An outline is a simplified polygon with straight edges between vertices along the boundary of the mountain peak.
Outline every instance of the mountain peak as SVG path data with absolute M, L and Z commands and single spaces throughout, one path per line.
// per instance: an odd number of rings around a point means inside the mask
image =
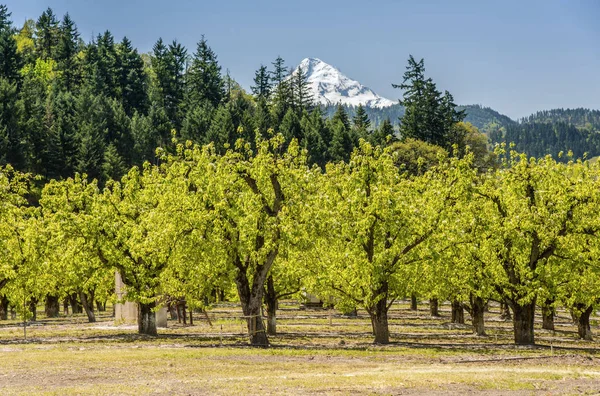
M 308 82 L 316 102 L 326 105 L 334 105 L 340 103 L 348 105 L 357 106 L 360 104 L 367 107 L 375 107 L 379 108 L 391 106 L 397 102 L 382 97 L 378 95 L 372 90 L 356 81 L 346 76 L 333 66 L 317 58 L 304 58 L 294 72 L 294 74 L 301 70 L 308 76 Z

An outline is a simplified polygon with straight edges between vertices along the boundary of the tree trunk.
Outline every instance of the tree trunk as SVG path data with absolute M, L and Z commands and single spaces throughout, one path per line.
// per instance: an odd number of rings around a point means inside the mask
M 86 314 L 88 318 L 88 323 L 92 323 L 96 322 L 96 320 L 93 308 L 93 300 L 89 299 L 87 295 L 84 291 L 79 293 L 83 309 L 84 309 Z
M 7 297 L 5 296 L 1 296 L 0 299 L 0 320 L 8 320 L 9 306 L 9 301 Z
M 555 314 L 553 306 L 552 307 L 553 301 L 551 300 L 546 300 L 542 306 L 542 313 L 543 323 L 542 328 L 546 330 L 555 330 L 554 323 L 554 314 Z
M 79 301 L 76 293 L 69 295 L 69 299 L 71 306 L 72 312 L 73 314 L 77 314 L 82 313 L 82 307 Z
M 515 345 L 535 345 L 534 334 L 534 326 L 535 308 L 536 306 L 535 301 L 525 305 L 519 305 L 515 302 L 511 301 L 510 304 L 513 310 L 513 321 Z
M 590 316 L 593 311 L 593 306 L 588 306 L 587 308 L 581 304 L 577 306 L 579 314 L 577 323 L 578 327 L 578 334 L 580 339 L 588 341 L 593 341 L 593 335 L 591 331 L 590 322 Z
M 509 305 L 503 302 L 501 302 L 500 307 L 501 315 L 500 313 L 500 318 L 505 321 L 512 320 L 512 316 L 511 314 Z
M 96 304 L 98 312 L 105 312 L 106 310 L 106 302 L 104 302 L 96 301 Z
M 471 313 L 472 319 L 473 333 L 479 336 L 485 336 L 485 326 L 484 322 L 485 304 L 484 300 L 478 296 L 477 297 L 471 296 Z
M 415 311 L 419 310 L 418 309 L 417 304 L 417 299 L 416 295 L 412 294 L 411 297 L 411 303 L 410 310 Z
M 30 301 L 29 308 L 29 309 L 32 315 L 31 320 L 32 321 L 37 321 L 37 299 L 33 299 Z
M 276 292 L 274 286 L 274 282 L 272 276 L 269 276 L 267 280 L 267 285 L 264 298 L 266 303 L 267 311 L 267 334 L 275 336 L 277 332 L 276 327 L 276 311 L 278 307 L 278 302 Z
M 186 302 L 187 301 L 183 300 L 180 305 L 181 307 L 181 315 L 183 322 L 184 325 L 187 325 L 187 319 L 186 306 Z
M 60 305 L 59 302 L 59 298 L 55 296 L 49 295 L 46 296 L 45 305 L 45 311 L 46 317 L 51 318 L 55 318 L 59 316 Z
M 250 283 L 246 275 L 243 271 L 238 271 L 235 280 L 244 316 L 247 322 L 247 326 L 250 343 L 253 346 L 267 347 L 269 344 L 268 336 L 262 319 L 261 310 L 263 298 L 265 280 L 256 274 L 251 289 Z
M 67 298 L 63 300 L 63 311 L 65 316 L 68 316 L 69 314 L 69 301 Z
M 170 302 L 167 307 L 171 318 L 171 320 L 178 320 L 177 305 L 172 302 Z
M 138 303 L 138 333 L 144 335 L 157 336 L 156 315 L 154 309 L 156 305 L 155 301 L 147 304 Z
M 430 315 L 433 317 L 439 317 L 439 302 L 437 298 L 431 298 L 429 302 L 430 308 Z
M 387 303 L 387 292 L 388 286 L 385 282 L 380 290 L 379 295 L 383 294 L 384 297 L 379 300 L 374 306 L 367 309 L 370 315 L 374 337 L 374 344 L 388 344 L 389 342 L 388 308 Z
M 462 303 L 456 300 L 452 301 L 452 323 L 460 324 L 464 324 L 465 323 L 464 318 L 464 308 Z

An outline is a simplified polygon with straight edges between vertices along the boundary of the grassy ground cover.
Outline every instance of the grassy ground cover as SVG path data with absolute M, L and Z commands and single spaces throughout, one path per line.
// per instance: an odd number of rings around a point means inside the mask
M 596 342 L 585 342 L 576 340 L 576 330 L 566 312 L 559 312 L 554 333 L 537 328 L 537 346 L 524 348 L 512 346 L 511 323 L 500 320 L 497 306 L 487 314 L 488 337 L 473 337 L 468 326 L 451 325 L 449 307 L 443 305 L 440 318 L 431 318 L 426 310 L 410 311 L 405 303 L 395 304 L 391 313 L 392 345 L 373 346 L 369 320 L 363 311 L 355 318 L 347 318 L 328 310 L 301 310 L 291 303 L 281 305 L 278 324 L 279 335 L 271 338 L 273 346 L 268 349 L 247 348 L 238 306 L 231 304 L 221 305 L 210 311 L 212 326 L 198 314 L 192 327 L 172 322 L 155 338 L 137 336 L 135 326 L 115 326 L 109 314 L 100 314 L 98 323 L 88 324 L 81 315 L 41 320 L 27 328 L 28 340 L 23 340 L 23 328 L 15 321 L 0 322 L 0 394 L 38 394 L 53 395 L 76 394 L 435 394 L 597 394 L 600 390 L 600 345 Z

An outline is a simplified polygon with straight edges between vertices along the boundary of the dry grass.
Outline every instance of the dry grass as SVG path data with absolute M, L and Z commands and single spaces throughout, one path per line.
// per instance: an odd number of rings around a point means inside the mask
M 198 316 L 193 327 L 173 323 L 156 338 L 138 336 L 133 326 L 113 326 L 108 315 L 100 315 L 101 322 L 94 324 L 83 323 L 81 316 L 40 321 L 38 326 L 28 327 L 29 341 L 22 341 L 22 329 L 13 322 L 0 322 L 0 394 L 40 394 L 53 395 L 76 394 L 323 394 L 507 394 L 574 394 L 598 392 L 600 379 L 599 343 L 577 341 L 574 327 L 563 312 L 557 322 L 557 332 L 537 331 L 538 347 L 518 348 L 512 345 L 511 323 L 497 320 L 497 312 L 488 313 L 488 338 L 473 337 L 468 326 L 452 326 L 449 322 L 449 312 L 446 306 L 441 318 L 430 318 L 425 311 L 411 312 L 405 304 L 396 304 L 391 315 L 392 344 L 388 346 L 373 346 L 368 319 L 361 311 L 358 318 L 345 318 L 337 314 L 330 319 L 327 310 L 301 311 L 291 305 L 282 305 L 279 320 L 280 335 L 271 338 L 272 349 L 255 349 L 247 347 L 237 306 L 224 304 L 211 311 L 213 326 Z

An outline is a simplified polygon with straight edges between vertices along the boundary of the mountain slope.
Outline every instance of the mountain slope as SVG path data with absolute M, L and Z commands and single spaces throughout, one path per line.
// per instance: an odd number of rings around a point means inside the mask
M 361 104 L 366 107 L 375 108 L 381 108 L 388 107 L 397 103 L 397 102 L 381 97 L 367 87 L 341 73 L 338 69 L 316 58 L 305 58 L 294 71 L 293 75 L 300 70 L 307 75 L 309 85 L 311 88 L 315 102 L 325 105 L 336 105 L 339 103 L 350 106 L 357 106 Z

